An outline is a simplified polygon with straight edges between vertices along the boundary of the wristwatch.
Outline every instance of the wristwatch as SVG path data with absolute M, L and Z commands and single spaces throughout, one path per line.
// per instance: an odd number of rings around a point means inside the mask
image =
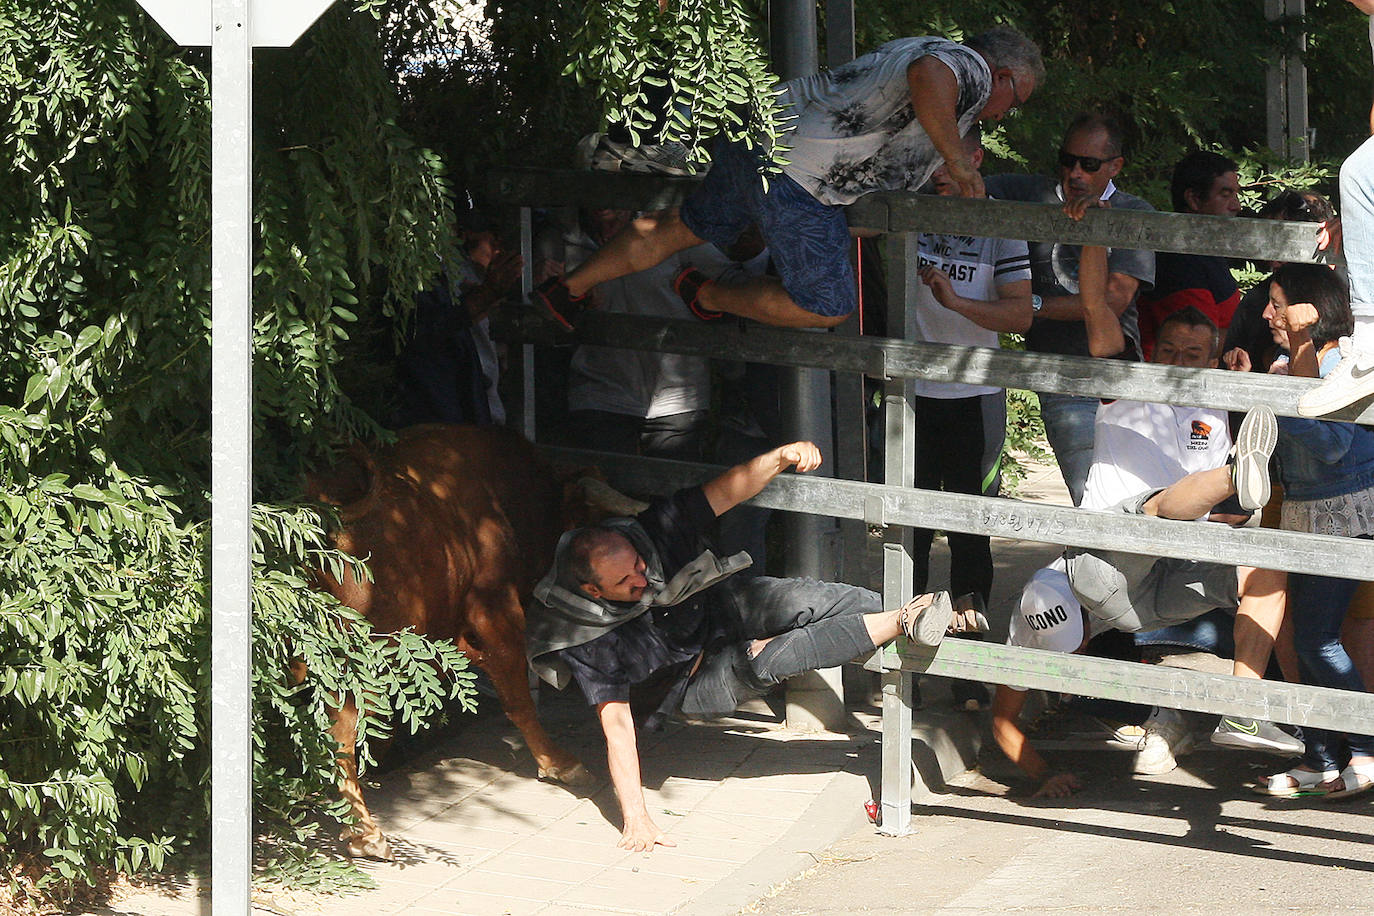
M 1042 310 L 1044 304 L 1044 300 L 1042 296 L 1038 294 L 1033 294 L 1031 298 L 1032 308 L 1033 314 L 1038 313 Z

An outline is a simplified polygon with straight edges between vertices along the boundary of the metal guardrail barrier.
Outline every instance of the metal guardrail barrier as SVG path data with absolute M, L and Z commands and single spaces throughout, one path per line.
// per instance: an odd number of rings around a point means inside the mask
M 1218 525 L 1085 510 L 1077 508 L 784 473 L 747 504 L 785 511 L 861 520 L 873 526 L 899 526 L 962 532 L 1077 547 L 1113 550 L 1285 570 L 1316 575 L 1374 579 L 1374 541 L 1260 528 L 1225 529 Z M 665 495 L 683 487 L 702 483 L 725 469 L 719 466 L 546 446 L 545 452 L 573 465 L 594 464 L 606 472 L 613 485 L 641 493 Z
M 1125 361 L 913 342 L 872 336 L 853 337 L 797 331 L 728 321 L 705 323 L 640 316 L 591 312 L 584 316 L 576 338 L 579 343 L 716 358 L 724 354 L 743 361 L 857 372 L 879 379 L 916 378 L 939 382 L 958 382 L 1107 398 L 1120 398 L 1242 411 L 1258 404 L 1268 404 L 1279 415 L 1297 416 L 1296 399 L 1316 381 L 1280 375 L 1180 368 Z M 495 330 L 520 341 L 553 344 L 567 341 L 531 309 L 520 309 L 518 315 L 509 310 L 496 319 Z M 1333 418 L 1374 425 L 1373 404 L 1361 408 L 1357 405 L 1332 414 Z
M 1113 246 L 1156 251 L 1185 252 L 1266 261 L 1322 262 L 1328 260 L 1316 247 L 1315 224 L 1309 223 L 1129 210 L 1091 209 L 1082 221 L 1069 220 L 1056 205 L 994 200 L 972 200 L 887 191 L 867 194 L 845 210 L 853 229 L 885 233 L 928 232 Z M 646 212 L 678 206 L 700 179 L 692 178 L 664 178 L 626 173 L 509 168 L 492 172 L 496 198 L 518 206 L 618 207 Z
M 1374 542 L 1264 529 L 1237 529 L 913 489 L 911 378 L 1242 410 L 1263 402 L 1280 414 L 1294 416 L 1297 398 L 1313 381 L 1260 374 L 1184 369 L 1118 361 L 912 343 L 890 338 L 855 338 L 718 322 L 712 325 L 592 313 L 578 331 L 579 342 L 855 372 L 883 379 L 887 442 L 886 485 L 788 475 L 777 478 L 752 502 L 759 506 L 863 520 L 884 533 L 884 598 L 893 607 L 911 595 L 911 527 L 922 527 L 1354 578 L 1374 578 Z M 886 834 L 907 833 L 911 818 L 911 674 L 925 673 L 1366 733 L 1374 731 L 1374 695 L 1215 675 L 949 639 L 937 649 L 886 647 L 867 663 L 883 676 L 882 828 Z M 851 226 L 898 234 L 889 263 L 889 326 L 902 333 L 913 233 L 930 232 L 1065 242 L 1308 263 L 1322 261 L 1311 224 L 1097 209 L 1075 223 L 1051 205 L 931 197 L 887 191 L 862 198 L 847 210 Z M 695 181 L 599 173 L 503 170 L 496 175 L 497 197 L 521 206 L 527 241 L 531 206 L 613 206 L 645 210 L 674 206 Z M 719 469 L 701 465 L 558 448 L 560 458 L 594 462 L 610 470 L 616 483 L 643 492 L 661 493 L 702 481 Z M 551 340 L 547 327 L 517 315 L 507 324 L 523 340 Z M 1330 418 L 1374 424 L 1374 405 L 1333 414 Z

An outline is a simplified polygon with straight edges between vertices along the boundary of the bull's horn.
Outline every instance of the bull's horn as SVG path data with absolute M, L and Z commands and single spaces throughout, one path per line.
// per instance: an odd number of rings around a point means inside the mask
M 607 512 L 613 517 L 628 517 L 637 515 L 648 507 L 648 503 L 634 499 L 616 490 L 604 481 L 591 477 L 580 477 L 577 482 L 583 491 L 589 505 Z

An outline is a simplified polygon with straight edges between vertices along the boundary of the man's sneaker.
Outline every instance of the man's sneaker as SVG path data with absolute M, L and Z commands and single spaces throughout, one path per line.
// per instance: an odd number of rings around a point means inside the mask
M 1270 722 L 1248 718 L 1223 715 L 1211 736 L 1211 742 L 1220 746 L 1259 751 L 1286 756 L 1301 755 L 1305 749 L 1303 741 Z
M 1107 742 L 1115 746 L 1131 750 L 1138 750 L 1146 734 L 1145 725 L 1118 723 L 1098 718 L 1094 720 L 1100 725 L 1107 736 Z
M 1305 417 L 1320 417 L 1374 394 L 1374 352 L 1357 350 L 1350 337 L 1341 337 L 1339 343 L 1341 358 L 1337 366 L 1322 379 L 1321 383 L 1305 392 L 1297 401 L 1297 412 Z
M 544 317 L 555 323 L 563 330 L 570 333 L 575 330 L 576 325 L 589 306 L 588 295 L 573 297 L 562 277 L 551 277 L 533 289 L 530 299 Z
M 698 319 L 705 321 L 712 321 L 723 317 L 723 312 L 711 310 L 702 306 L 700 302 L 700 291 L 715 281 L 701 270 L 690 266 L 682 269 L 673 279 L 673 289 Z
M 1170 772 L 1177 767 L 1176 757 L 1186 754 L 1193 747 L 1193 737 L 1187 721 L 1182 714 L 1176 711 L 1156 707 L 1144 724 L 1145 733 L 1138 746 L 1133 763 L 1133 772 L 1144 775 L 1159 775 Z
M 1264 508 L 1270 497 L 1269 460 L 1276 446 L 1278 430 L 1277 421 L 1272 409 L 1265 405 L 1257 405 L 1249 410 L 1240 425 L 1236 438 L 1232 461 L 1232 474 L 1238 501 L 1242 508 L 1252 511 Z
M 593 134 L 583 138 L 579 145 L 581 153 L 586 160 L 589 168 L 605 171 L 619 171 L 668 176 L 689 176 L 694 173 L 688 161 L 689 150 L 682 142 L 670 141 L 660 144 L 646 144 L 638 146 L 614 140 L 603 134 Z

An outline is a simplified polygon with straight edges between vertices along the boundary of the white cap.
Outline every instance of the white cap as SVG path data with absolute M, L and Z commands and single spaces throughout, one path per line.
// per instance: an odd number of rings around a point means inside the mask
M 1080 601 L 1074 595 L 1061 559 L 1036 572 L 1025 585 L 1019 606 L 1011 617 L 1009 644 L 1018 646 L 1070 653 L 1077 651 L 1083 642 L 1084 630 Z

